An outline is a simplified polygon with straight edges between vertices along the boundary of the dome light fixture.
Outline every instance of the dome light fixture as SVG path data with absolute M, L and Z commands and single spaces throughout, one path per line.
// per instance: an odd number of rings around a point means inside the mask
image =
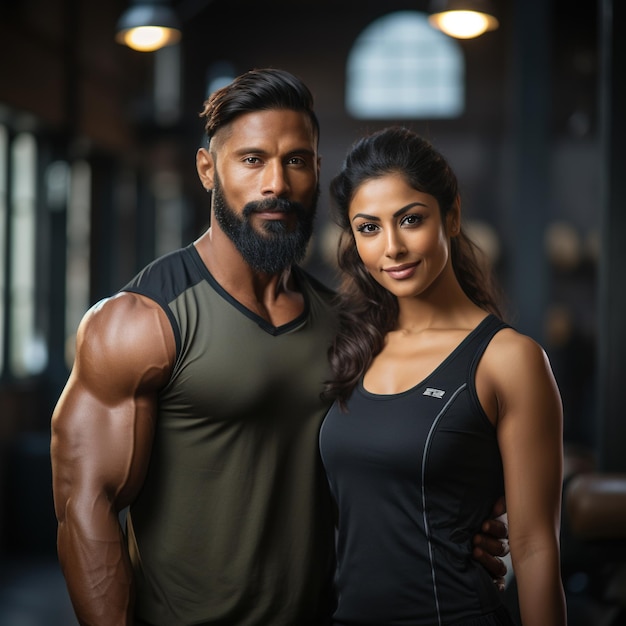
M 116 41 L 137 51 L 151 52 L 176 43 L 181 40 L 181 30 L 180 23 L 176 15 L 169 5 L 168 0 L 131 0 L 131 5 L 122 15 L 118 21 L 116 28 Z
M 460 39 L 469 39 L 477 37 L 488 31 L 494 30 L 499 27 L 499 23 L 494 14 L 492 3 L 488 0 L 432 0 L 429 21 L 431 25 L 448 35 Z

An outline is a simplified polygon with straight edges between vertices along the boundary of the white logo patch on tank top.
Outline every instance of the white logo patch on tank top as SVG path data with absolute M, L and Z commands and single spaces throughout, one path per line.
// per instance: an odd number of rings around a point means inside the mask
M 442 399 L 446 391 L 442 390 L 428 387 L 423 393 L 423 395 L 428 396 L 434 397 L 435 398 Z

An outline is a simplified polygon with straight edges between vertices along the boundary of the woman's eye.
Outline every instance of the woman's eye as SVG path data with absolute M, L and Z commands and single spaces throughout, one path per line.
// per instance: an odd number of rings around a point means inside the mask
M 378 228 L 378 226 L 374 224 L 370 223 L 364 223 L 357 226 L 357 231 L 363 233 L 370 233 L 375 232 Z
M 410 225 L 415 225 L 420 224 L 423 220 L 423 216 L 421 215 L 416 214 L 412 214 L 404 217 L 401 223 L 403 224 Z

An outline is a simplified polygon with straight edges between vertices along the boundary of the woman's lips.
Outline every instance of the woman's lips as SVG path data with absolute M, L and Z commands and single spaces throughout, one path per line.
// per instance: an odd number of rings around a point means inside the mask
M 419 262 L 415 262 L 413 263 L 405 264 L 388 268 L 384 268 L 383 272 L 385 272 L 391 277 L 398 280 L 405 279 L 410 277 L 414 274 Z

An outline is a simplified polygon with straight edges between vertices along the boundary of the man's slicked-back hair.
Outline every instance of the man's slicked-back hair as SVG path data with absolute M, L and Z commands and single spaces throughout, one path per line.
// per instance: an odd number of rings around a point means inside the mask
M 251 70 L 237 77 L 229 84 L 217 90 L 205 101 L 203 110 L 199 116 L 205 120 L 205 132 L 209 142 L 219 130 L 243 114 L 267 110 L 284 109 L 302 112 L 308 115 L 311 122 L 315 140 L 319 140 L 319 123 L 313 108 L 314 100 L 311 91 L 298 77 L 284 70 L 269 68 Z

